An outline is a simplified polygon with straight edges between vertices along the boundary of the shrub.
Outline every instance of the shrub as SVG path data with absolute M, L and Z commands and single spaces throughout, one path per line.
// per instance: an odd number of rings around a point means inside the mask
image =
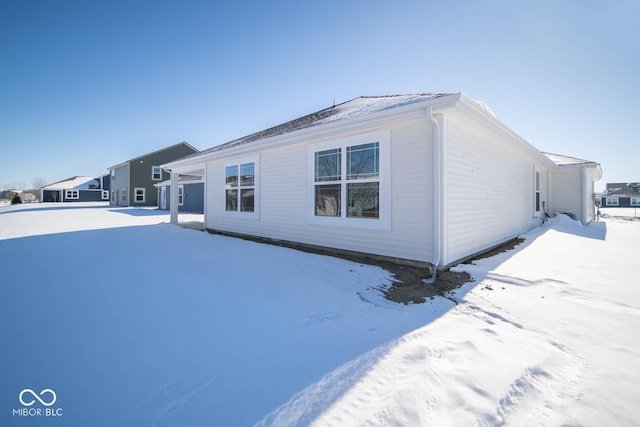
M 15 193 L 12 198 L 11 203 L 13 205 L 22 203 L 22 201 L 19 195 L 20 194 Z

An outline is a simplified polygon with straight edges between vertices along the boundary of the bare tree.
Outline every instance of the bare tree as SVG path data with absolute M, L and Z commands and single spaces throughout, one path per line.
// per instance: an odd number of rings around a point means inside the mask
M 45 186 L 46 185 L 46 181 L 45 178 L 41 177 L 34 177 L 31 182 L 33 189 L 39 190 Z

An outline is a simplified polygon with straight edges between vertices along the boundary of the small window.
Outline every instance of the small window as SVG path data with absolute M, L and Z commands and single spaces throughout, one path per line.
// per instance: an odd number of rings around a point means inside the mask
M 607 197 L 606 200 L 606 206 L 619 206 L 619 199 L 616 197 Z
M 121 192 L 121 201 L 122 203 L 126 203 L 128 202 L 127 189 L 122 189 Z
M 251 162 L 225 166 L 225 187 L 226 211 L 231 212 L 244 212 L 251 213 L 255 212 L 255 185 L 256 181 L 255 162 Z
M 184 185 L 179 185 L 178 188 L 178 204 L 179 206 L 183 206 L 184 202 Z
M 109 200 L 109 191 L 107 190 L 102 190 L 101 193 L 101 199 L 104 200 Z
M 144 203 L 145 201 L 145 188 L 134 188 L 134 202 L 137 203 Z
M 161 180 L 162 178 L 162 171 L 160 167 L 158 166 L 152 166 L 152 180 L 157 181 Z
M 111 180 L 112 182 L 115 181 L 116 177 L 116 171 L 117 170 L 113 169 L 111 171 Z
M 640 206 L 640 197 L 631 197 L 630 200 L 630 205 L 633 206 Z
M 79 190 L 65 190 L 65 198 L 68 199 L 79 199 Z

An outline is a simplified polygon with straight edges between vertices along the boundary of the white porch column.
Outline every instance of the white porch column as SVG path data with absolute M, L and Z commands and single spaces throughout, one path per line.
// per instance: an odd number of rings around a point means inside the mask
M 170 187 L 170 213 L 171 223 L 178 225 L 178 182 L 179 174 L 171 170 Z

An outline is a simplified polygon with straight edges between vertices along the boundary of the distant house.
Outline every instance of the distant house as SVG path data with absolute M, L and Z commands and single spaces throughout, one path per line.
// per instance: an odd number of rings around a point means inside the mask
M 540 152 L 495 117 L 487 106 L 460 93 L 360 97 L 163 165 L 171 174 L 171 182 L 178 183 L 181 175 L 203 175 L 205 183 L 205 228 L 212 231 L 346 252 L 442 268 L 498 245 L 542 223 L 548 214 L 571 211 L 584 224 L 595 218 L 594 183 L 601 175 L 600 165 L 594 162 Z M 170 206 L 172 223 L 178 220 L 178 198 L 172 194 Z
M 204 182 L 202 176 L 185 175 L 180 177 L 178 184 L 178 212 L 204 213 Z M 168 210 L 170 206 L 171 184 L 170 180 L 168 180 L 153 185 L 157 188 L 158 194 L 158 208 L 164 210 Z
M 76 176 L 55 183 L 44 186 L 40 191 L 40 202 L 77 202 L 100 201 L 109 201 L 109 190 L 102 187 L 102 179 L 88 176 Z
M 607 183 L 605 192 L 601 195 L 601 206 L 609 208 L 624 207 L 640 207 L 640 182 L 633 182 L 631 183 Z
M 109 172 L 111 193 L 110 198 L 110 204 L 117 206 L 158 206 L 158 191 L 153 185 L 169 179 L 169 174 L 161 168 L 161 165 L 198 152 L 199 151 L 184 141 L 177 144 L 131 159 L 108 168 Z

